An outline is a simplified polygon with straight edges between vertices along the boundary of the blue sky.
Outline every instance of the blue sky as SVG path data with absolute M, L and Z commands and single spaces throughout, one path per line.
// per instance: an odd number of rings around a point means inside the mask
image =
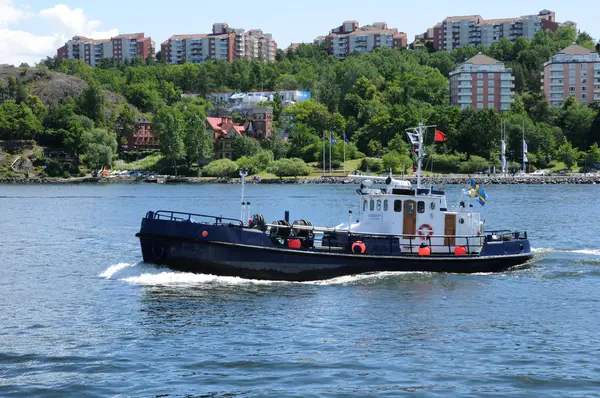
M 431 0 L 424 2 L 403 2 L 387 0 L 371 1 L 328 1 L 306 0 L 295 2 L 283 2 L 279 0 L 245 1 L 235 0 L 223 1 L 181 0 L 169 2 L 152 0 L 55 1 L 51 0 L 0 0 L 0 63 L 35 62 L 45 55 L 54 55 L 54 46 L 76 33 L 98 37 L 118 33 L 144 32 L 155 40 L 158 48 L 161 42 L 173 34 L 200 33 L 209 32 L 214 22 L 227 22 L 231 27 L 249 29 L 259 28 L 268 33 L 272 33 L 280 48 L 285 48 L 292 42 L 310 42 L 317 36 L 326 34 L 345 20 L 357 20 L 361 26 L 374 22 L 387 22 L 389 26 L 407 32 L 410 43 L 416 33 L 421 33 L 447 16 L 478 14 L 487 19 L 511 17 L 534 14 L 543 9 L 556 11 L 558 21 L 563 22 L 569 20 L 577 22 L 579 29 L 587 31 L 596 39 L 600 38 L 600 25 L 597 20 L 600 7 L 597 0 L 577 0 L 568 2 L 551 0 L 541 1 L 506 0 L 493 2 L 479 0 L 453 1 Z

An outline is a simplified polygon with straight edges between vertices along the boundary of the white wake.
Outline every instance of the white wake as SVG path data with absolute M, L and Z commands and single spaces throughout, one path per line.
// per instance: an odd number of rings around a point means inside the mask
M 137 264 L 122 263 L 118 263 L 120 264 L 113 265 L 108 268 L 100 274 L 99 275 L 100 278 L 111 279 L 111 277 L 122 270 L 131 267 L 133 267 Z

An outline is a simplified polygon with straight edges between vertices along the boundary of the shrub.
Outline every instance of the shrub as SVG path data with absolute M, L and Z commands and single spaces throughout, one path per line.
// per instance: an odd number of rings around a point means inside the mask
M 406 155 L 402 154 L 402 155 L 395 151 L 393 151 L 383 156 L 382 162 L 384 170 L 389 170 L 391 169 L 393 173 L 405 173 L 413 167 L 413 161 Z
M 465 174 L 469 174 L 474 173 L 478 171 L 482 171 L 488 168 L 489 164 L 488 160 L 478 156 L 471 156 L 471 159 L 469 161 L 461 163 L 459 167 L 460 172 Z
M 268 170 L 270 172 L 281 178 L 284 177 L 291 176 L 295 177 L 300 176 L 306 176 L 310 174 L 310 169 L 306 163 L 302 159 L 296 158 L 290 159 L 281 159 L 276 161 L 272 163 Z
M 202 169 L 202 173 L 204 176 L 217 177 L 232 177 L 237 176 L 238 170 L 238 165 L 230 159 L 220 159 L 212 162 L 207 165 Z
M 460 164 L 464 159 L 464 155 L 451 155 L 437 154 L 433 154 L 428 158 L 427 162 L 433 161 L 433 171 L 437 173 L 455 173 L 459 172 L 459 168 Z
M 383 163 L 381 159 L 377 158 L 370 158 L 366 157 L 368 158 L 363 158 L 360 165 L 360 170 L 364 172 L 370 171 L 371 172 L 378 172 L 382 170 L 383 168 Z

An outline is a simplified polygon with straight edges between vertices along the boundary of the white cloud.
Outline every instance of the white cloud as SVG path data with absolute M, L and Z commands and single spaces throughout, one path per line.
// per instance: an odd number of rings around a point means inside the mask
M 26 8 L 16 6 L 12 0 L 0 0 L 0 64 L 13 64 L 17 65 L 23 62 L 28 62 L 31 66 L 47 56 L 56 56 L 56 50 L 72 37 L 78 35 L 94 38 L 107 38 L 118 35 L 118 30 L 99 31 L 98 29 L 101 25 L 100 21 L 89 19 L 81 8 L 72 9 L 63 4 L 58 4 L 54 7 L 42 10 L 36 15 L 32 13 Z M 17 23 L 27 18 L 34 18 L 49 25 L 49 33 L 42 35 L 37 35 L 21 30 L 9 29 L 9 25 Z

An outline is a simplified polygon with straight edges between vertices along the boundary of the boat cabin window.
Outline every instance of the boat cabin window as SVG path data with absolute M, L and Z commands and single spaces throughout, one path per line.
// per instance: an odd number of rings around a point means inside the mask
M 386 213 L 388 210 L 388 200 L 386 200 L 388 199 L 384 200 L 383 205 L 383 209 Z
M 382 211 L 382 200 L 377 200 L 376 204 L 377 206 L 377 210 L 378 212 Z
M 370 211 L 374 211 L 375 209 L 375 202 L 372 198 L 370 201 Z
M 419 201 L 417 205 L 417 212 L 421 214 L 425 212 L 425 202 L 423 201 Z
M 394 211 L 397 212 L 402 212 L 402 201 L 400 200 L 395 200 L 394 205 Z
M 366 212 L 368 207 L 368 201 L 366 200 L 364 200 L 363 205 L 363 212 Z

